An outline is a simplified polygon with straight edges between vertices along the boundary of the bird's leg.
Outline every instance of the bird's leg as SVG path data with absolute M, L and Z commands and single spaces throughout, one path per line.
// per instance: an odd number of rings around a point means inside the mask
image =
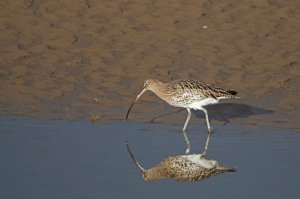
M 205 156 L 207 152 L 208 148 L 208 146 L 212 132 L 208 131 L 207 139 L 206 142 L 204 150 L 202 154 L 201 153 L 201 157 Z
M 186 128 L 189 121 L 191 117 L 191 112 L 189 108 L 187 108 L 188 113 L 187 118 L 184 125 L 183 130 L 183 135 L 185 139 L 187 145 L 186 154 L 189 154 L 190 152 L 190 143 L 186 133 Z
M 190 144 L 186 131 L 183 131 L 183 135 L 187 146 L 186 150 L 186 154 L 189 154 L 190 152 Z
M 183 128 L 183 131 L 185 131 L 188 123 L 191 117 L 191 112 L 189 108 L 186 108 L 188 112 L 187 118 Z
M 201 107 L 199 109 L 203 111 L 205 114 L 207 124 L 208 130 L 209 132 L 213 132 L 213 130 L 210 126 L 208 115 L 207 110 L 205 108 Z

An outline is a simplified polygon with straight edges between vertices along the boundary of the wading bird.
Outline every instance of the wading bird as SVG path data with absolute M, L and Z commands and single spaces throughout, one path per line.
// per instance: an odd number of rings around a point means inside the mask
M 197 181 L 204 180 L 212 176 L 227 172 L 233 172 L 237 171 L 233 168 L 220 166 L 217 160 L 209 160 L 204 157 L 204 154 L 177 155 L 168 157 L 163 160 L 157 165 L 153 167 L 148 169 L 144 169 L 139 162 L 135 157 L 130 148 L 127 141 L 125 141 L 128 151 L 133 161 L 137 166 L 141 172 L 143 179 L 148 181 L 161 179 L 164 178 L 173 179 L 177 181 Z
M 138 99 L 142 96 L 145 91 L 149 90 L 156 94 L 157 96 L 165 101 L 172 106 L 186 108 L 188 114 L 185 123 L 183 127 L 184 132 L 191 117 L 191 109 L 197 110 L 201 110 L 205 113 L 206 121 L 209 132 L 212 132 L 212 128 L 210 126 L 207 110 L 202 106 L 219 103 L 219 99 L 238 98 L 236 91 L 228 90 L 220 88 L 210 85 L 204 83 L 200 81 L 192 80 L 176 80 L 168 83 L 164 83 L 154 79 L 146 79 L 144 83 L 143 89 L 132 102 L 129 108 L 126 117 L 126 121 L 133 106 Z

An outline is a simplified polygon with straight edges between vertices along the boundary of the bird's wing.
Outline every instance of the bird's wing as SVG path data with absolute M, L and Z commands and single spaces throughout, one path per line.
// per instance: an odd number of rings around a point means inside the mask
M 216 99 L 220 97 L 229 98 L 231 98 L 236 97 L 237 93 L 236 91 L 230 91 L 211 85 L 203 83 L 205 82 L 194 80 L 176 80 L 171 82 L 170 82 L 168 86 L 170 86 L 176 89 L 179 95 L 183 95 L 196 98 L 198 97 L 199 99 L 212 98 Z

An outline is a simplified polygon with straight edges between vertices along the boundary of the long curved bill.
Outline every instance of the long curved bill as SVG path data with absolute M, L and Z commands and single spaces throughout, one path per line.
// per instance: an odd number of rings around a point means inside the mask
M 127 141 L 126 139 L 125 142 L 125 143 L 130 156 L 131 157 L 133 161 L 140 170 L 141 172 L 145 172 L 145 170 L 141 165 L 137 159 L 135 157 L 131 150 Z
M 127 112 L 126 119 L 127 121 L 130 112 L 132 108 L 136 101 L 138 101 L 138 100 L 143 94 L 146 90 L 147 89 L 143 89 L 132 102 Z

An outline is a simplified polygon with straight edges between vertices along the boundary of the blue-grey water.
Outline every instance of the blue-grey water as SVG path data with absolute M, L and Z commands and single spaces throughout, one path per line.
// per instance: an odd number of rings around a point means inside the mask
M 237 168 L 237 173 L 228 173 L 209 178 L 208 180 L 195 182 L 178 182 L 170 180 L 163 180 L 147 182 L 142 179 L 138 170 L 129 157 L 123 142 L 127 139 L 132 149 L 145 168 L 151 167 L 169 155 L 178 154 L 183 154 L 185 150 L 185 142 L 180 132 L 181 126 L 176 126 L 164 124 L 148 124 L 129 121 L 125 122 L 119 121 L 108 124 L 98 124 L 87 121 L 67 121 L 37 120 L 9 117 L 0 117 L 0 198 L 7 199 L 20 198 L 24 199 L 89 198 L 145 198 L 250 198 L 300 198 L 300 176 L 299 172 L 300 162 L 300 133 L 284 129 L 276 129 L 260 126 L 246 126 L 230 124 L 223 126 L 214 126 L 215 132 L 210 141 L 207 158 L 218 160 L 223 165 Z M 192 152 L 197 153 L 202 152 L 206 137 L 206 125 L 190 125 L 188 134 L 191 142 Z

